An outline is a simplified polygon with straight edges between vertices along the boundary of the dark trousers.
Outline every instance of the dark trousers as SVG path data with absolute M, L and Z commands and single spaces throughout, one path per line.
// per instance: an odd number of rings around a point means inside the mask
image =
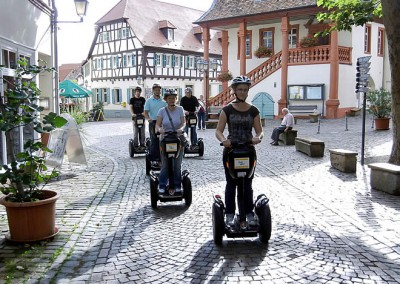
M 150 143 L 150 160 L 153 161 L 160 161 L 160 152 L 159 139 L 155 133 L 155 130 L 156 120 L 152 120 L 154 121 L 149 122 Z
M 285 125 L 281 125 L 273 129 L 273 131 L 271 135 L 271 139 L 275 142 L 278 142 L 280 133 L 283 133 L 286 127 Z M 291 129 L 291 127 L 288 128 Z
M 225 171 L 226 183 L 225 194 L 225 198 L 226 214 L 234 214 L 236 207 L 235 201 L 236 189 L 238 185 L 238 182 L 243 182 L 239 179 L 232 178 L 227 167 L 226 166 L 227 156 L 229 149 L 225 148 L 223 154 L 223 163 Z M 237 196 L 238 204 L 239 208 L 242 204 L 241 202 L 244 202 L 245 214 L 252 213 L 254 205 L 253 204 L 253 192 L 252 185 L 253 175 L 249 178 L 244 178 L 243 198 Z

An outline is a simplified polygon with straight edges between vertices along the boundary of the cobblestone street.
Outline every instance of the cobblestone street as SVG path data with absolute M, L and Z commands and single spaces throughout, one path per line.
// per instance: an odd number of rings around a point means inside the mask
M 82 134 L 88 166 L 72 164 L 65 158 L 60 179 L 48 187 L 62 193 L 57 203 L 57 226 L 60 231 L 54 240 L 30 246 L 11 244 L 5 241 L 8 226 L 4 207 L 0 207 L 0 283 L 306 283 L 400 283 L 400 197 L 369 189 L 370 170 L 366 165 L 372 162 L 387 162 L 392 144 L 392 131 L 375 131 L 371 126 L 371 119 L 367 118 L 366 129 L 365 166 L 361 166 L 360 159 L 362 118 L 358 116 L 348 118 L 347 131 L 345 119 L 321 120 L 320 124 L 298 119 L 296 127 L 299 137 L 312 137 L 325 141 L 325 154 L 323 158 L 312 158 L 295 150 L 295 146 L 271 146 L 269 137 L 273 127 L 280 123 L 276 120 L 267 122 L 264 141 L 257 147 L 258 162 L 254 182 L 254 197 L 263 192 L 269 197 L 272 217 L 272 235 L 268 245 L 264 245 L 256 238 L 224 239 L 222 247 L 213 243 L 211 215 L 212 196 L 217 193 L 224 195 L 224 175 L 222 163 L 222 150 L 212 129 L 198 132 L 198 136 L 204 138 L 205 152 L 203 157 L 185 156 L 182 168 L 189 170 L 193 189 L 193 203 L 188 209 L 182 202 L 159 203 L 157 211 L 151 208 L 150 201 L 149 178 L 145 175 L 145 156 L 129 158 L 128 141 L 133 134 L 130 120 L 114 119 L 83 124 Z M 341 148 L 358 152 L 357 172 L 353 174 L 340 172 L 330 167 L 329 149 Z

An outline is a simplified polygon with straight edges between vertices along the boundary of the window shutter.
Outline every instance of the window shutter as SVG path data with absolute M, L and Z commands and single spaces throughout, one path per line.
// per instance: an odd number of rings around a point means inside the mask
M 172 57 L 172 67 L 174 67 L 176 63 L 176 57 L 174 54 Z
M 110 101 L 110 88 L 107 88 L 106 98 L 106 102 L 109 103 Z
M 162 65 L 163 63 L 163 67 L 165 67 L 167 62 L 167 58 L 165 54 L 164 53 L 162 57 L 163 61 Z
M 153 66 L 157 66 L 157 53 L 154 53 L 154 55 L 153 62 L 154 60 L 153 65 Z
M 122 100 L 122 90 L 119 90 L 118 95 L 118 102 L 120 102 L 121 104 Z
M 131 96 L 130 98 L 130 89 L 128 88 L 126 93 L 127 103 L 128 104 L 129 104 Z
M 180 67 L 183 67 L 183 56 L 180 56 Z
M 111 91 L 111 103 L 114 104 L 115 102 L 115 95 L 116 91 L 117 90 L 113 89 Z
M 98 89 L 97 97 L 97 101 L 99 102 L 103 102 L 103 98 L 102 93 L 103 93 L 103 89 Z

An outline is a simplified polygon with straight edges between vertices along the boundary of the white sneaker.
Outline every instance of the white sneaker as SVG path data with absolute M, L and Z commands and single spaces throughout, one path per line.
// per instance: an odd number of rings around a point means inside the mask
M 233 226 L 234 224 L 234 220 L 235 214 L 226 214 L 226 225 L 229 226 Z

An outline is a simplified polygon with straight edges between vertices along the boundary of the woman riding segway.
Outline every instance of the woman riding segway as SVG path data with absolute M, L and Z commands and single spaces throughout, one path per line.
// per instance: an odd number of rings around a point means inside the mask
M 246 102 L 251 82 L 245 75 L 234 78 L 231 86 L 236 98 L 232 103 L 224 107 L 221 111 L 216 131 L 216 137 L 224 147 L 223 156 L 223 163 L 225 171 L 226 180 L 225 195 L 226 208 L 219 196 L 216 196 L 213 211 L 213 216 L 216 210 L 226 211 L 225 225 L 228 237 L 242 236 L 246 236 L 246 232 L 251 232 L 251 235 L 260 230 L 258 227 L 259 223 L 257 218 L 254 213 L 252 181 L 254 176 L 255 165 L 257 160 L 254 145 L 259 144 L 264 136 L 260 119 L 259 110 L 254 106 Z M 217 226 L 214 230 L 214 241 L 218 243 L 222 242 L 223 223 L 223 219 L 214 220 L 213 226 Z M 236 189 L 238 186 L 238 199 L 239 215 L 235 215 L 236 206 L 235 201 Z M 223 132 L 227 124 L 228 126 L 228 136 L 226 137 Z M 262 197 L 263 201 L 262 207 L 268 203 L 268 199 Z M 253 137 L 252 133 L 253 127 L 257 136 Z M 269 239 L 264 233 L 262 240 Z M 237 169 L 242 169 L 242 173 L 238 173 Z M 240 151 L 233 151 L 233 149 L 239 149 Z M 266 232 L 263 227 L 262 233 Z M 257 202 L 261 198 L 259 195 Z

